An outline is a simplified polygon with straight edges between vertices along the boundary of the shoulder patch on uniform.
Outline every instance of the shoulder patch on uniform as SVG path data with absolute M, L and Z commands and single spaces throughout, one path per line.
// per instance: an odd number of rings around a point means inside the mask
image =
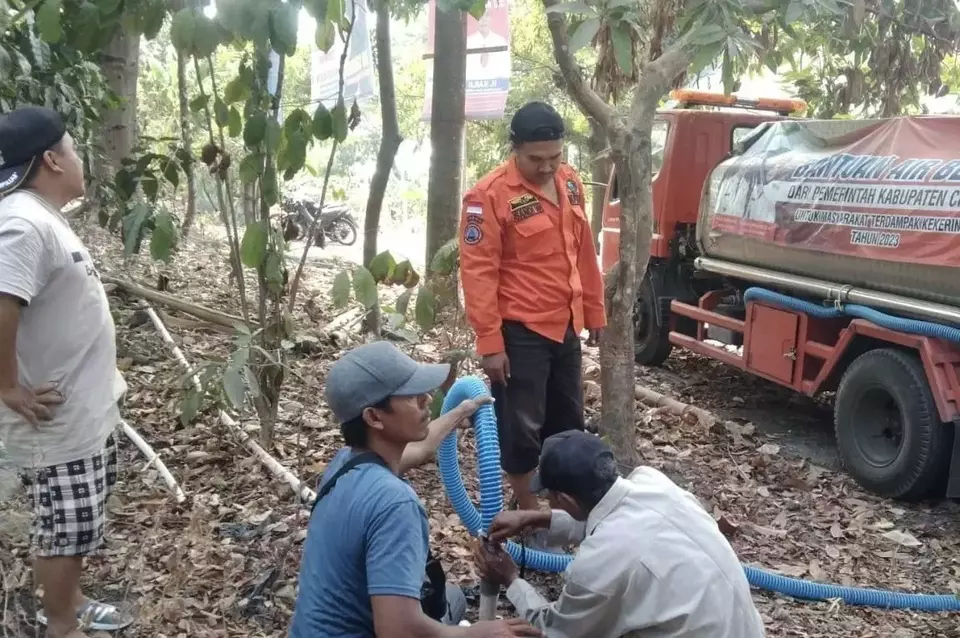
M 482 240 L 483 234 L 481 227 L 477 222 L 471 220 L 464 228 L 463 235 L 463 240 L 466 245 L 476 245 Z
M 481 204 L 472 202 L 466 205 L 465 212 L 466 215 L 477 216 L 483 216 L 483 208 Z
M 566 182 L 566 188 L 567 186 L 569 200 L 572 205 L 582 205 L 581 197 L 579 188 L 575 180 L 569 178 Z
M 508 200 L 511 211 L 515 211 L 526 206 L 529 206 L 538 202 L 537 198 L 530 194 L 525 194 Z

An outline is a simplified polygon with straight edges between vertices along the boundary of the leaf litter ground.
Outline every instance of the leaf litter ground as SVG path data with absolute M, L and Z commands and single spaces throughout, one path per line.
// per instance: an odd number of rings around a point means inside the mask
M 285 636 L 294 604 L 299 560 L 309 512 L 297 504 L 288 486 L 273 478 L 207 410 L 185 428 L 178 419 L 183 373 L 151 325 L 132 321 L 143 302 L 114 292 L 111 301 L 118 327 L 118 354 L 129 388 L 124 417 L 155 447 L 190 498 L 180 506 L 170 498 L 155 470 L 142 471 L 144 460 L 127 440 L 121 440 L 122 476 L 109 505 L 111 519 L 108 555 L 90 562 L 84 584 L 91 594 L 129 606 L 139 618 L 122 636 Z M 698 496 L 717 519 L 744 563 L 818 581 L 926 593 L 949 593 L 960 589 L 956 506 L 951 503 L 905 505 L 867 495 L 844 475 L 790 455 L 780 440 L 756 431 L 752 425 L 707 427 L 656 408 L 641 407 L 637 415 L 637 443 L 645 463 L 660 469 Z M 960 637 L 957 616 L 855 608 L 838 603 L 808 603 L 754 590 L 769 636 L 894 638 Z M 341 443 L 321 398 L 325 372 L 347 343 L 321 338 L 318 352 L 291 360 L 298 377 L 286 385 L 273 455 L 300 477 L 313 484 Z M 159 268 L 140 259 L 123 259 L 110 240 L 99 236 L 88 240 L 104 272 L 130 274 L 142 282 L 156 281 L 161 272 L 169 277 L 171 295 L 229 312 L 240 312 L 229 279 L 225 246 L 196 239 L 184 250 L 175 267 Z M 674 355 L 665 371 L 642 371 L 640 380 L 652 388 L 707 409 L 724 409 L 734 397 L 751 401 L 758 393 L 787 399 L 771 387 L 695 356 Z M 34 636 L 35 599 L 28 566 L 23 501 L 17 496 L 0 505 L 0 565 L 5 604 L 0 623 L 7 635 Z M 477 583 L 470 559 L 470 538 L 445 497 L 435 464 L 411 472 L 410 479 L 430 513 L 432 542 L 452 579 L 469 590 Z M 297 318 L 302 330 L 314 332 L 338 313 L 330 307 L 326 293 L 341 265 L 318 260 L 309 262 Z M 211 331 L 171 330 L 192 364 L 228 356 L 231 337 Z M 594 415 L 600 406 L 595 352 L 587 348 L 585 364 L 587 411 Z M 477 495 L 472 435 L 460 435 L 461 461 L 469 490 Z M 555 596 L 560 582 L 557 576 L 529 573 L 530 579 Z M 442 348 L 429 342 L 408 350 L 419 359 L 435 359 Z M 677 379 L 708 379 L 684 387 L 696 397 L 677 395 Z M 237 420 L 254 436 L 256 419 L 247 413 Z

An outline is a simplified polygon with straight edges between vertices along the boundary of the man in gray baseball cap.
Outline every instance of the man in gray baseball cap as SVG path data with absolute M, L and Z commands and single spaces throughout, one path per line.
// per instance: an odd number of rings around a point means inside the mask
M 419 364 L 388 342 L 373 342 L 350 351 L 331 367 L 326 380 L 326 400 L 340 426 L 346 445 L 328 465 L 321 480 L 303 551 L 296 606 L 289 638 L 321 636 L 360 636 L 395 637 L 469 636 L 495 638 L 542 635 L 523 620 L 495 621 L 457 630 L 466 610 L 466 601 L 460 589 L 447 583 L 440 563 L 429 552 L 429 519 L 416 493 L 399 475 L 433 455 L 440 443 L 457 424 L 464 422 L 487 400 L 469 400 L 430 423 L 431 393 L 439 389 L 450 376 L 450 365 Z

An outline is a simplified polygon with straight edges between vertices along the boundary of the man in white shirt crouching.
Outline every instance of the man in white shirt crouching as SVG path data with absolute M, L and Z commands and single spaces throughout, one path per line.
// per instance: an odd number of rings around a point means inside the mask
M 750 588 L 736 554 L 711 517 L 692 494 L 682 489 L 654 468 L 638 467 L 626 479 L 619 477 L 613 453 L 599 437 L 582 431 L 566 431 L 545 439 L 533 488 L 546 494 L 553 511 L 516 510 L 500 513 L 492 523 L 489 541 L 478 546 L 474 556 L 482 578 L 507 587 L 507 596 L 521 617 L 545 632 L 546 638 L 763 638 L 765 629 L 752 600 Z M 518 575 L 517 565 L 499 543 L 526 530 L 540 529 L 550 546 L 581 543 L 565 574 L 564 587 L 558 600 L 550 603 Z

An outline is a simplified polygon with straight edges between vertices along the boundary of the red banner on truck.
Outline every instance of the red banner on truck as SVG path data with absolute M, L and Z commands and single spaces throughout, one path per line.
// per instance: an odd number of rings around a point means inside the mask
M 960 267 L 960 117 L 912 117 L 869 121 L 782 121 L 764 125 L 742 142 L 743 151 L 724 161 L 712 172 L 706 187 L 700 221 L 708 221 L 711 236 L 737 235 L 796 249 L 878 260 Z

